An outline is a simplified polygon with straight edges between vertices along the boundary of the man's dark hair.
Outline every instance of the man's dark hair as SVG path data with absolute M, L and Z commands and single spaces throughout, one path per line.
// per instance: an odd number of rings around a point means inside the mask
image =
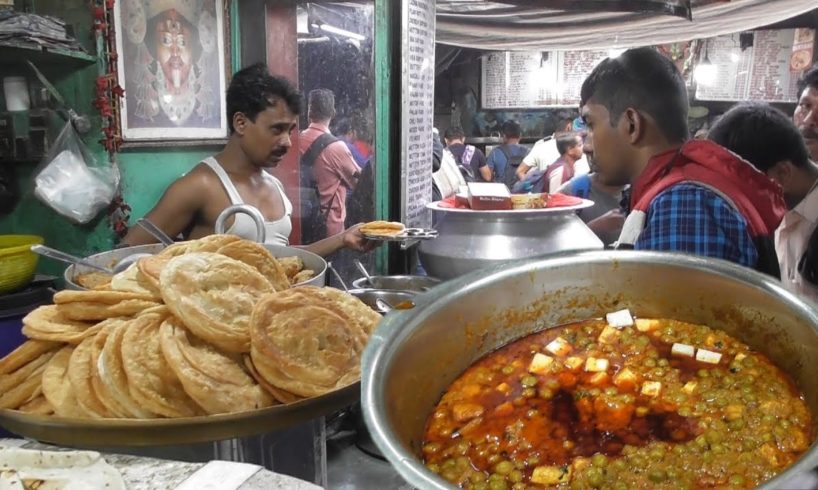
M 520 138 L 522 134 L 522 129 L 519 123 L 513 120 L 508 120 L 503 123 L 501 129 L 502 133 L 505 137 L 510 138 Z
M 616 125 L 619 119 L 626 109 L 632 108 L 652 117 L 663 134 L 671 143 L 680 143 L 689 139 L 688 120 L 688 102 L 687 91 L 684 79 L 673 62 L 653 48 L 646 47 L 628 50 L 618 57 L 605 59 L 597 66 L 582 84 L 580 108 L 590 102 L 604 106 L 609 111 L 611 126 Z
M 556 147 L 560 155 L 564 155 L 571 149 L 582 144 L 578 134 L 569 132 L 564 132 L 557 135 L 556 140 Z
M 797 167 L 807 166 L 809 159 L 809 153 L 803 138 L 791 119 L 781 111 L 767 104 L 759 103 L 748 103 L 733 107 L 718 120 L 708 132 L 708 139 L 730 150 L 749 162 L 761 171 L 766 172 L 780 161 L 787 160 Z
M 556 127 L 555 132 L 556 133 L 566 132 L 570 132 L 573 128 L 573 119 L 569 118 L 560 119 Z
M 335 107 L 335 97 L 334 92 L 328 89 L 315 89 L 309 92 L 308 101 L 308 118 L 313 121 L 325 120 L 334 118 L 336 114 Z
M 296 115 L 300 114 L 302 101 L 301 95 L 292 83 L 285 78 L 270 75 L 266 65 L 259 63 L 245 68 L 235 73 L 231 81 L 226 94 L 226 102 L 227 116 L 230 133 L 234 132 L 233 118 L 236 113 L 242 113 L 254 122 L 258 114 L 282 101 L 286 104 L 289 110 Z
M 818 63 L 816 63 L 799 78 L 798 83 L 798 96 L 799 98 L 806 88 L 810 87 L 818 90 Z
M 444 139 L 449 140 L 454 140 L 465 139 L 465 131 L 460 127 L 458 126 L 448 127 L 444 133 Z

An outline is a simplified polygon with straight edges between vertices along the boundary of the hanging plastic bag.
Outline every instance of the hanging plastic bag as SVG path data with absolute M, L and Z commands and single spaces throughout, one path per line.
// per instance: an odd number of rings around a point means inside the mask
M 119 170 L 115 163 L 110 166 L 100 166 L 87 148 L 69 120 L 64 127 L 45 158 L 44 163 L 35 180 L 34 194 L 44 203 L 63 216 L 78 224 L 84 224 L 90 221 L 112 201 L 119 184 Z

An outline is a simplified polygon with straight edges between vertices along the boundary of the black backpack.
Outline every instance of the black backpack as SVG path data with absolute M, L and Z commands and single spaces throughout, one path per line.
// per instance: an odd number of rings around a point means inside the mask
M 502 152 L 506 159 L 506 166 L 502 181 L 510 190 L 518 182 L 517 171 L 520 165 L 526 156 L 526 152 L 516 155 L 511 155 L 511 146 L 505 144 L 496 148 Z
M 339 140 L 328 132 L 319 136 L 309 147 L 300 160 L 301 170 L 300 174 L 302 243 L 313 243 L 327 237 L 327 231 L 326 222 L 331 206 L 322 207 L 316 179 L 314 175 L 314 165 L 317 159 L 326 147 Z
M 470 145 L 466 145 L 463 153 L 459 159 L 454 159 L 458 162 L 458 167 L 466 182 L 468 183 L 477 181 L 471 166 L 472 161 L 475 157 L 477 151 L 475 147 Z M 469 159 L 466 159 L 467 155 Z

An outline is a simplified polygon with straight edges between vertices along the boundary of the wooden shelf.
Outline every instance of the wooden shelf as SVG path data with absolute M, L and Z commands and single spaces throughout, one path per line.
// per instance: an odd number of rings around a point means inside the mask
M 82 66 L 92 64 L 98 60 L 95 56 L 83 52 L 57 48 L 47 48 L 31 45 L 23 45 L 6 42 L 0 42 L 0 58 L 5 64 L 10 63 L 20 63 L 26 60 L 32 61 L 36 65 L 42 69 L 41 63 L 69 64 Z

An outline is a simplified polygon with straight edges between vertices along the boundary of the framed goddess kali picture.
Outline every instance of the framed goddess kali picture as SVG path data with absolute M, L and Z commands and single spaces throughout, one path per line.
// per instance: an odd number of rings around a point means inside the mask
M 225 25 L 223 0 L 123 0 L 115 4 L 119 80 L 125 91 L 120 114 L 121 129 L 125 141 L 172 140 L 200 140 L 224 138 L 228 135 L 225 111 Z

